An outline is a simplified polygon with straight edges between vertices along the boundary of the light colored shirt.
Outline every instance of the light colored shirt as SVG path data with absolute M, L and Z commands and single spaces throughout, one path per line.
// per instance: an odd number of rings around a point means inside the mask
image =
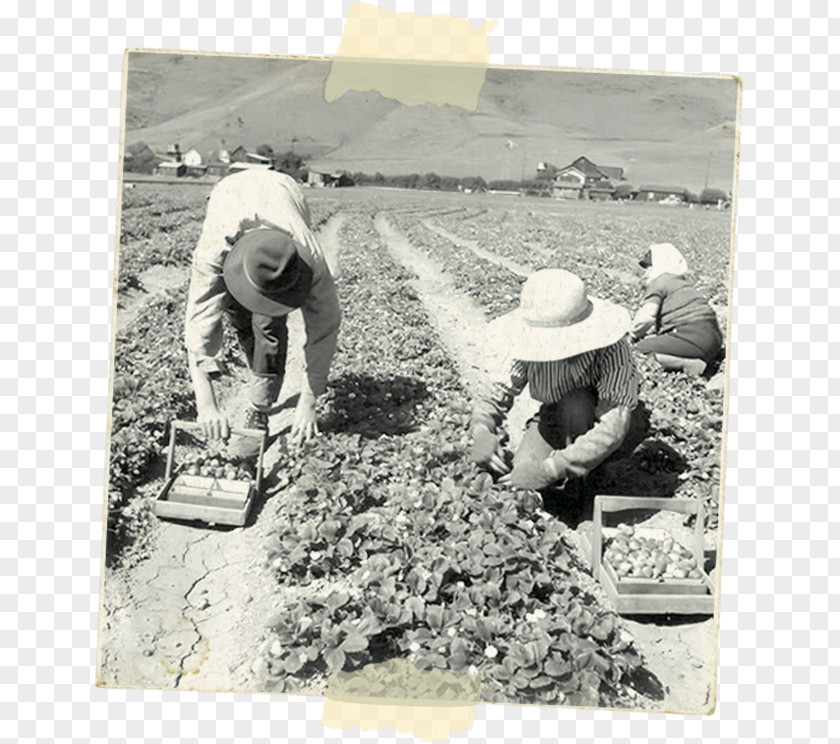
M 267 170 L 250 170 L 223 178 L 211 192 L 201 234 L 193 256 L 186 312 L 185 345 L 203 371 L 213 373 L 221 370 L 220 356 L 223 339 L 222 319 L 230 299 L 222 274 L 225 258 L 231 247 L 226 238 L 233 238 L 243 229 L 257 229 L 255 225 L 275 226 L 289 231 L 299 245 L 301 258 L 313 269 L 313 282 L 309 295 L 300 309 L 303 317 L 306 335 L 304 350 L 307 381 L 312 392 L 317 396 L 325 392 L 328 373 L 336 349 L 340 312 L 334 282 L 321 247 L 311 229 L 311 216 L 302 192 L 297 183 L 289 175 Z

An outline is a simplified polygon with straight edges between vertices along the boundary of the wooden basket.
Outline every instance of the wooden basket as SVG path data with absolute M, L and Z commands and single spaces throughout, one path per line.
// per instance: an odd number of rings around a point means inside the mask
M 256 495 L 260 492 L 262 477 L 262 464 L 267 432 L 253 429 L 232 429 L 231 434 L 259 439 L 260 444 L 254 479 L 250 481 L 240 481 L 206 476 L 192 475 L 182 472 L 183 464 L 175 468 L 175 453 L 178 431 L 201 432 L 201 425 L 191 422 L 171 421 L 170 442 L 166 468 L 166 481 L 156 497 L 152 513 L 161 518 L 240 526 L 245 525 Z
M 701 501 L 692 499 L 600 495 L 595 497 L 593 517 L 592 542 L 592 576 L 601 583 L 619 614 L 714 614 L 715 600 L 713 583 L 704 570 L 703 506 Z M 695 524 L 693 553 L 701 577 L 693 579 L 656 579 L 619 577 L 611 565 L 603 558 L 602 549 L 604 537 L 609 537 L 610 530 L 603 526 L 603 514 L 630 510 L 664 510 L 695 515 Z M 636 530 L 637 534 L 645 536 L 644 527 Z

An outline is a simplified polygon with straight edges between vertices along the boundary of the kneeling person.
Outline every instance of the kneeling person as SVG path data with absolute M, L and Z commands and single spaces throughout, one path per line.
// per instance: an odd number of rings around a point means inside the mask
M 523 287 L 519 309 L 491 323 L 490 337 L 508 345 L 509 370 L 504 378 L 493 383 L 487 395 L 477 401 L 472 415 L 473 461 L 504 477 L 500 481 L 519 488 L 540 489 L 563 486 L 567 480 L 585 476 L 620 447 L 629 430 L 631 413 L 638 401 L 638 377 L 627 337 L 631 320 L 623 308 L 587 295 L 583 281 L 575 275 L 557 268 L 533 273 Z M 515 400 L 528 384 L 532 398 L 543 403 L 537 415 L 529 421 L 513 459 L 512 471 L 505 461 L 499 430 Z

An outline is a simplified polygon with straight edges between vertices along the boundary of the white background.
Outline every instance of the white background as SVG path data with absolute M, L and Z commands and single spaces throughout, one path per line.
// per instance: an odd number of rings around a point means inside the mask
M 739 74 L 744 83 L 738 199 L 724 541 L 720 668 L 717 711 L 710 717 L 695 717 L 507 706 L 479 706 L 471 731 L 451 741 L 519 741 L 608 738 L 618 741 L 827 740 L 830 702 L 838 700 L 838 653 L 828 641 L 830 612 L 838 610 L 837 507 L 828 500 L 838 469 L 830 464 L 829 432 L 840 429 L 836 412 L 839 346 L 829 341 L 838 312 L 829 292 L 840 284 L 829 236 L 837 232 L 838 128 L 838 55 L 828 40 L 840 37 L 840 21 L 828 17 L 829 2 L 694 1 L 464 2 L 378 2 L 385 9 L 500 20 L 491 37 L 490 63 Z M 0 303 L 2 550 L 2 736 L 9 741 L 230 741 L 237 739 L 309 741 L 413 740 L 390 732 L 340 732 L 320 726 L 322 700 L 313 698 L 100 690 L 94 686 L 116 213 L 122 58 L 126 47 L 283 54 L 332 55 L 337 48 L 350 2 L 17 2 L 0 3 L 0 94 L 3 100 L 0 212 L 3 238 Z

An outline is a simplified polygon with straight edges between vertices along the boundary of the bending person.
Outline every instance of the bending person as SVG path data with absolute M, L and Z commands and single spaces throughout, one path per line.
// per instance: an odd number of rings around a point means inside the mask
M 304 348 L 305 366 L 291 432 L 293 443 L 310 439 L 318 433 L 316 421 L 316 398 L 325 392 L 327 378 L 336 349 L 341 314 L 333 278 L 321 247 L 312 232 L 308 207 L 297 183 L 290 177 L 279 172 L 250 170 L 226 177 L 216 185 L 211 193 L 201 235 L 194 252 L 186 312 L 185 343 L 196 397 L 198 420 L 209 437 L 227 438 L 231 424 L 219 408 L 212 382 L 222 373 L 223 319 L 226 315 L 236 333 L 250 371 L 246 405 L 240 426 L 268 430 L 268 414 L 280 391 L 285 374 L 288 336 L 286 317 L 298 308 L 302 314 L 306 337 Z

